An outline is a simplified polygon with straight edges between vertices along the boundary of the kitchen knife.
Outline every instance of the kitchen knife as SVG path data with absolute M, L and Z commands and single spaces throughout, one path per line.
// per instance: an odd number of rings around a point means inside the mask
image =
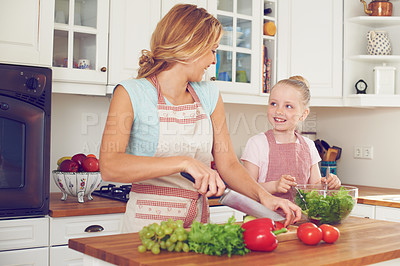
M 285 218 L 272 210 L 268 208 L 256 201 L 250 198 L 231 189 L 227 188 L 222 195 L 219 200 L 221 204 L 255 217 L 258 218 L 269 218 L 275 221 L 281 221 L 285 220 Z M 190 174 L 185 172 L 181 172 L 181 175 L 190 181 L 195 183 L 195 180 Z

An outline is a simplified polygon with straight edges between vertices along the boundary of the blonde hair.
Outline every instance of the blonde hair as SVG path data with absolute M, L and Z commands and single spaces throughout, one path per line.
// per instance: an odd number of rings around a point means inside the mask
M 288 85 L 293 87 L 298 90 L 301 94 L 302 98 L 302 102 L 307 109 L 309 106 L 311 96 L 309 87 L 310 87 L 309 83 L 304 77 L 300 76 L 293 76 L 288 79 L 285 79 L 281 80 L 277 83 L 271 88 L 271 92 L 275 87 Z
M 203 8 L 199 8 L 195 5 L 185 4 L 176 5 L 161 19 L 152 35 L 150 47 L 151 51 L 144 49 L 139 60 L 139 69 L 137 78 L 145 78 L 153 75 L 170 68 L 173 64 L 178 62 L 183 63 L 189 59 L 196 59 L 202 55 L 219 41 L 223 33 L 222 26 L 220 22 Z

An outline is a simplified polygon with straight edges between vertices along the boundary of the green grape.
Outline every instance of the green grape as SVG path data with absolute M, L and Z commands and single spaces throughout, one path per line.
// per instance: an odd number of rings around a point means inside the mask
M 170 239 L 167 239 L 165 243 L 167 248 L 171 246 L 173 243 Z
M 157 244 L 156 244 L 152 247 L 151 252 L 154 254 L 159 254 L 160 252 L 160 246 Z
M 168 247 L 167 250 L 170 252 L 174 251 L 175 247 L 175 246 L 174 242 L 173 244 L 170 244 L 172 245 Z
M 146 247 L 147 247 L 147 250 L 151 250 L 152 248 L 155 244 L 155 242 L 153 241 L 149 241 Z
M 155 232 L 153 230 L 151 231 L 146 232 L 145 237 L 148 239 L 152 238 L 154 236 Z
M 170 240 L 174 243 L 178 240 L 177 237 L 178 236 L 174 233 L 173 233 L 170 238 Z
M 166 245 L 166 241 L 160 241 L 160 248 L 162 249 L 166 249 L 167 248 Z
M 173 249 L 177 252 L 180 252 L 182 250 L 183 244 L 182 242 L 178 241 L 175 246 L 175 249 Z
M 138 245 L 138 251 L 141 253 L 145 253 L 147 249 L 144 245 L 140 245 L 139 247 Z
M 176 222 L 176 226 L 179 228 L 183 228 L 183 221 L 181 220 L 177 220 Z
M 164 230 L 160 227 L 155 231 L 158 237 L 159 236 L 161 238 L 165 236 L 165 234 Z
M 173 231 L 173 228 L 169 227 L 167 227 L 164 231 L 166 235 L 171 235 Z
M 187 240 L 187 235 L 185 234 L 179 234 L 178 237 L 178 241 L 183 241 Z
M 183 243 L 182 250 L 184 252 L 189 252 L 190 248 L 189 250 L 189 245 L 187 243 Z

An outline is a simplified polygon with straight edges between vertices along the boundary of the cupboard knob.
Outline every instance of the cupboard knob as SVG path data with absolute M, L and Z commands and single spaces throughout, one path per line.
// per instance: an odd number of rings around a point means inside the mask
M 85 230 L 85 232 L 90 232 L 88 233 L 95 232 L 100 232 L 104 230 L 104 228 L 100 225 L 92 225 L 88 226 Z
M 102 67 L 100 70 L 102 71 L 100 72 L 106 72 L 107 70 L 107 68 L 106 67 Z
M 211 81 L 215 81 L 216 79 L 216 77 L 211 77 L 210 79 Z

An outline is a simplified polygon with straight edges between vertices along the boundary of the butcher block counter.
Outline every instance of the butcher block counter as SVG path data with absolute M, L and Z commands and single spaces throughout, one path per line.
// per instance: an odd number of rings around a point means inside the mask
M 147 252 L 143 254 L 137 251 L 140 241 L 137 233 L 76 239 L 69 239 L 69 247 L 90 256 L 87 261 L 99 263 L 94 265 L 99 265 L 103 262 L 119 265 L 219 265 L 227 264 L 232 265 L 272 265 L 276 264 L 289 265 L 362 265 L 400 258 L 400 223 L 353 217 L 349 217 L 341 224 L 337 226 L 342 234 L 335 244 L 327 244 L 322 242 L 316 246 L 306 246 L 297 239 L 279 243 L 277 249 L 272 252 L 252 252 L 243 256 L 235 255 L 230 258 L 226 256 L 209 256 L 192 252 L 186 253 L 180 253 L 163 251 L 157 255 Z
M 70 216 L 93 215 L 100 214 L 121 213 L 125 212 L 126 203 L 120 201 L 107 199 L 102 197 L 93 196 L 94 200 L 90 201 L 85 197 L 85 203 L 78 203 L 77 198 L 69 196 L 66 201 L 61 201 L 62 193 L 58 193 L 50 193 L 50 210 L 49 215 L 52 217 L 66 217 Z M 367 186 L 353 185 L 359 188 L 359 194 L 358 203 L 383 206 L 400 208 L 400 202 L 393 202 L 375 199 L 365 198 L 369 196 L 386 195 L 391 195 L 395 194 L 400 195 L 400 189 L 380 188 Z M 216 206 L 220 205 L 217 199 L 210 199 L 209 202 L 210 206 Z

